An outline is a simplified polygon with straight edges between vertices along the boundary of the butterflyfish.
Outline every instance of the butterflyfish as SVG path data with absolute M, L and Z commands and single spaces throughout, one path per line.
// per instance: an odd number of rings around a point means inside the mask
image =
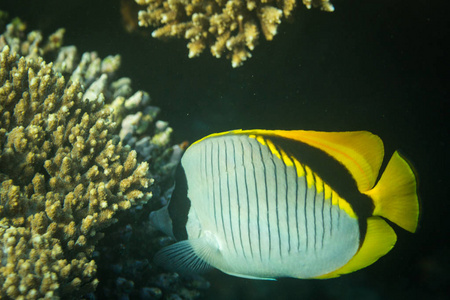
M 396 242 L 396 234 L 387 220 L 410 232 L 416 232 L 419 216 L 419 204 L 415 172 L 407 160 L 395 151 L 378 179 L 384 155 L 384 144 L 378 136 L 366 131 L 342 132 L 328 132 L 293 130 L 235 130 L 210 135 L 194 143 L 187 149 L 182 157 L 171 202 L 180 203 L 186 213 L 182 216 L 183 209 L 177 210 L 166 228 L 168 232 L 181 231 L 186 239 L 175 243 L 159 251 L 155 257 L 157 262 L 179 273 L 203 270 L 212 267 L 234 276 L 257 279 L 274 279 L 282 277 L 326 279 L 336 277 L 367 267 L 389 252 Z M 169 219 L 160 215 L 173 211 L 170 207 L 153 213 L 151 217 L 162 222 Z

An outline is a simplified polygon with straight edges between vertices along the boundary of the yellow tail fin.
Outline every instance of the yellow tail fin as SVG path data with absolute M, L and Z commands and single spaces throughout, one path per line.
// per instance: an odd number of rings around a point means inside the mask
M 374 188 L 364 193 L 373 199 L 375 208 L 373 214 L 374 215 L 383 217 L 395 223 L 406 230 L 411 232 L 415 232 L 418 223 L 419 213 L 419 203 L 418 199 L 416 178 L 414 172 L 408 162 L 396 151 L 393 155 L 379 181 Z

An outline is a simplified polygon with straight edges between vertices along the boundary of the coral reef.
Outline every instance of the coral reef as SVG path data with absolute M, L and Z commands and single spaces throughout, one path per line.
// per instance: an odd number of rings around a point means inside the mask
M 40 32 L 33 31 L 25 35 L 25 25 L 18 20 L 7 25 L 6 32 L 0 35 L 0 256 L 0 298 L 26 299 L 95 297 L 94 291 L 102 278 L 97 261 L 112 255 L 111 247 L 96 248 L 106 231 L 114 237 L 120 236 L 121 229 L 127 227 L 131 220 L 136 224 L 136 214 L 140 212 L 142 222 L 148 221 L 145 216 L 153 206 L 159 206 L 166 201 L 161 196 L 164 182 L 169 181 L 181 153 L 179 146 L 169 147 L 171 129 L 166 122 L 155 120 L 159 109 L 151 105 L 150 96 L 143 91 L 133 92 L 130 78 L 113 79 L 120 64 L 120 56 L 109 56 L 101 60 L 95 52 L 83 53 L 80 59 L 75 46 L 62 47 L 64 30 L 59 30 L 44 42 Z M 161 297 L 183 291 L 190 282 L 175 278 L 171 287 L 158 283 L 159 271 L 148 262 L 147 266 L 151 271 L 148 280 L 138 289 L 128 286 L 130 274 L 118 274 L 113 283 L 105 282 L 102 290 L 112 290 L 108 285 L 127 287 L 127 291 L 148 298 L 155 293 Z M 145 231 L 156 248 L 162 238 L 151 228 Z M 41 56 L 55 57 L 53 62 L 47 64 Z M 194 287 L 187 290 L 192 292 L 191 298 L 199 294 Z M 127 261 L 140 262 L 130 256 Z M 147 251 L 147 259 L 152 259 Z
M 28 298 L 66 295 L 76 290 L 92 290 L 97 285 L 95 263 L 91 258 L 95 244 L 103 235 L 100 231 L 115 221 L 114 212 L 148 200 L 152 193 L 144 191 L 151 183 L 151 179 L 147 177 L 148 163 L 136 164 L 136 152 L 122 145 L 113 134 L 117 126 L 112 120 L 110 109 L 102 107 L 103 101 L 97 98 L 84 99 L 82 87 L 77 80 L 66 85 L 65 78 L 54 71 L 51 64 L 46 64 L 42 59 L 30 60 L 11 52 L 9 47 L 5 46 L 0 55 L 1 72 L 0 77 L 0 104 L 2 117 L 0 123 L 0 163 L 1 167 L 0 240 L 2 251 L 2 265 L 0 269 L 3 295 L 13 298 L 24 296 Z
M 160 27 L 151 33 L 153 37 L 181 37 L 189 40 L 188 46 L 190 58 L 197 56 L 208 46 L 213 56 L 219 58 L 225 53 L 231 60 L 233 67 L 239 67 L 246 59 L 251 57 L 250 51 L 254 49 L 261 31 L 266 40 L 272 40 L 276 34 L 278 26 L 281 22 L 282 17 L 288 18 L 296 4 L 296 0 L 285 0 L 281 1 L 269 0 L 260 1 L 250 0 L 214 0 L 202 1 L 192 0 L 188 1 L 182 0 L 134 0 L 140 5 L 145 6 L 147 10 L 141 10 L 138 17 L 140 26 Z M 327 0 L 303 0 L 304 5 L 308 7 L 319 7 L 325 11 L 333 11 L 335 7 Z
M 0 50 L 6 45 L 8 45 L 12 53 L 18 53 L 28 59 L 32 59 L 36 60 L 40 57 L 43 57 L 50 53 L 54 53 L 59 50 L 63 43 L 64 29 L 60 29 L 48 37 L 48 39 L 42 44 L 43 37 L 40 31 L 32 31 L 27 35 L 24 41 L 26 25 L 18 18 L 15 18 L 11 23 L 6 25 L 6 31 L 0 35 Z

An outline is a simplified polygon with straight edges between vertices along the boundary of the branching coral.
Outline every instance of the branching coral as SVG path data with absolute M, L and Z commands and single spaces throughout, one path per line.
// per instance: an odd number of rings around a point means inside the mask
M 0 50 L 6 45 L 8 45 L 12 52 L 18 53 L 28 59 L 37 59 L 44 56 L 49 53 L 57 51 L 62 46 L 65 29 L 60 29 L 48 37 L 48 38 L 44 43 L 43 37 L 40 31 L 32 31 L 27 35 L 24 41 L 26 25 L 21 22 L 19 18 L 15 18 L 12 22 L 6 26 L 6 31 L 0 35 Z
M 261 31 L 266 40 L 272 40 L 276 34 L 278 26 L 281 22 L 282 17 L 289 17 L 296 4 L 296 0 L 264 0 L 260 1 L 252 0 L 209 0 L 205 1 L 191 0 L 134 0 L 139 4 L 147 7 L 139 12 L 139 26 L 145 26 L 160 27 L 153 32 L 153 37 L 181 37 L 189 40 L 188 46 L 190 58 L 197 56 L 209 47 L 213 56 L 218 58 L 225 54 L 231 61 L 233 67 L 239 67 L 246 59 L 251 57 L 250 51 L 254 49 Z M 327 0 L 302 0 L 308 8 L 318 7 L 326 11 L 333 11 L 335 7 Z
M 89 98 L 78 80 L 68 81 L 53 69 L 53 63 L 47 64 L 38 55 L 29 60 L 12 52 L 9 46 L 5 46 L 0 55 L 0 218 L 0 283 L 2 287 L 0 298 L 30 299 L 59 297 L 92 291 L 97 284 L 95 263 L 92 259 L 95 244 L 103 235 L 100 230 L 115 222 L 116 211 L 127 209 L 138 203 L 144 203 L 152 196 L 148 189 L 153 180 L 148 177 L 148 163 L 137 164 L 136 151 L 131 151 L 119 141 L 117 124 L 113 120 L 112 109 L 104 105 L 104 94 L 93 93 Z
M 208 284 L 204 279 L 186 280 L 175 274 L 165 274 L 150 263 L 152 255 L 168 240 L 148 224 L 148 213 L 166 202 L 174 171 L 182 152 L 179 146 L 170 146 L 171 129 L 166 122 L 156 119 L 160 109 L 152 105 L 150 97 L 145 91 L 133 92 L 130 78 L 114 79 L 121 60 L 119 54 L 102 59 L 94 52 L 83 53 L 80 59 L 75 46 L 62 47 L 63 30 L 59 30 L 45 41 L 39 31 L 32 31 L 25 35 L 25 25 L 18 19 L 7 26 L 7 31 L 0 36 L 0 160 L 0 298 L 30 299 L 47 298 L 93 298 L 96 285 L 101 284 L 95 293 L 110 299 L 113 289 L 117 297 L 170 297 L 179 294 L 185 299 L 194 299 Z M 45 64 L 42 55 L 54 61 Z M 129 240 L 129 231 L 137 233 Z

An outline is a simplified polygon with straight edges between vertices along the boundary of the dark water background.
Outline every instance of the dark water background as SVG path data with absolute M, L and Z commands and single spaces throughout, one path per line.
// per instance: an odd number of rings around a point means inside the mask
M 418 173 L 423 212 L 419 229 L 414 236 L 397 228 L 398 240 L 396 247 L 386 256 L 370 267 L 338 279 L 322 281 L 285 279 L 275 282 L 245 280 L 214 272 L 206 276 L 212 285 L 206 299 L 450 299 L 449 197 L 450 193 L 449 158 L 449 49 L 444 45 L 449 41 L 448 0 L 380 0 L 374 1 L 334 0 L 336 12 L 330 13 L 306 9 L 299 3 L 292 22 L 283 21 L 273 42 L 261 41 L 243 67 L 232 69 L 229 60 L 212 58 L 207 49 L 199 58 L 187 59 L 186 41 L 180 40 L 162 41 L 136 34 L 129 34 L 123 29 L 119 12 L 119 0 L 32 1 L 18 0 L 0 0 L 0 8 L 27 21 L 29 29 L 41 29 L 46 36 L 61 27 L 66 28 L 65 45 L 76 45 L 80 52 L 97 51 L 101 57 L 111 54 L 122 54 L 121 76 L 129 76 L 133 81 L 133 88 L 147 90 L 157 106 L 162 108 L 162 119 L 169 121 L 175 132 L 174 142 L 193 141 L 209 133 L 239 128 L 339 130 L 368 130 L 379 135 L 384 140 L 387 157 L 397 148 L 413 163 Z

